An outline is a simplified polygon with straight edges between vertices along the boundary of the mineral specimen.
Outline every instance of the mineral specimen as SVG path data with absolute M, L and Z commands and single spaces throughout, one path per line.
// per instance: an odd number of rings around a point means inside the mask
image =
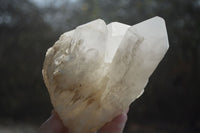
M 169 46 L 166 28 L 164 20 L 158 16 L 133 26 L 115 22 L 106 25 L 104 21 L 100 19 L 93 21 L 83 25 L 79 26 L 74 30 L 64 33 L 54 45 L 47 51 L 43 69 L 43 75 L 45 83 L 48 89 L 53 106 L 55 110 L 62 120 L 65 126 L 69 129 L 71 133 L 90 133 L 94 132 L 100 128 L 106 123 L 112 120 L 114 117 L 127 110 L 127 109 L 132 102 L 142 94 L 150 76 L 164 56 Z

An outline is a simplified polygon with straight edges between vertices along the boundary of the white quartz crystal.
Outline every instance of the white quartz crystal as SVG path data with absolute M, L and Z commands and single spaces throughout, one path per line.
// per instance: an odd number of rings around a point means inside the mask
M 131 103 L 142 94 L 150 76 L 164 56 L 169 46 L 166 28 L 164 20 L 158 16 L 153 18 L 132 26 L 116 22 L 106 25 L 104 21 L 100 19 L 85 24 L 78 27 L 74 30 L 64 33 L 54 45 L 47 50 L 43 71 L 44 80 L 49 92 L 51 100 L 55 110 L 62 120 L 65 126 L 69 129 L 71 133 L 90 133 L 94 132 L 100 128 L 105 124 L 121 113 L 126 111 Z

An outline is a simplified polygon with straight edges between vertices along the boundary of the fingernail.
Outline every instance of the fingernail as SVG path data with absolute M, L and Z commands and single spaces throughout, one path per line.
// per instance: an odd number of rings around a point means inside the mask
M 127 114 L 126 113 L 122 113 L 120 117 L 121 117 L 120 120 L 119 126 L 121 130 L 123 130 L 125 126 L 127 119 Z
M 125 123 L 127 120 L 127 113 L 122 113 L 122 119 Z

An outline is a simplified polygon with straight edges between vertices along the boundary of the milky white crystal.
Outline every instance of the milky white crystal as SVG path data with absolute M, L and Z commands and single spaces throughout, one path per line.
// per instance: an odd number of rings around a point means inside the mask
M 69 129 L 71 133 L 90 133 L 94 132 L 100 128 L 106 123 L 112 120 L 116 116 L 123 112 L 125 112 L 131 103 L 142 94 L 150 76 L 164 56 L 169 46 L 166 28 L 164 20 L 158 16 L 133 26 L 115 22 L 106 25 L 104 21 L 100 19 L 96 20 L 80 26 L 74 30 L 64 33 L 54 45 L 47 50 L 43 71 L 44 80 L 49 92 L 51 100 L 55 110 L 62 120 L 65 126 Z

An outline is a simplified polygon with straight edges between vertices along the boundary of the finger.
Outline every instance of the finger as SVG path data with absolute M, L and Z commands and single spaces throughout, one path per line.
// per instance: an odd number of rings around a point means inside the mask
M 62 122 L 59 118 L 59 117 L 55 111 L 52 111 L 52 114 L 49 119 L 42 124 L 40 128 L 38 133 L 68 133 L 68 132 L 67 128 L 65 128 Z
M 122 133 L 125 126 L 125 124 L 127 120 L 127 114 L 123 113 L 122 114 L 118 116 L 110 122 L 108 123 L 104 126 L 102 127 L 104 128 L 100 129 L 99 133 Z

